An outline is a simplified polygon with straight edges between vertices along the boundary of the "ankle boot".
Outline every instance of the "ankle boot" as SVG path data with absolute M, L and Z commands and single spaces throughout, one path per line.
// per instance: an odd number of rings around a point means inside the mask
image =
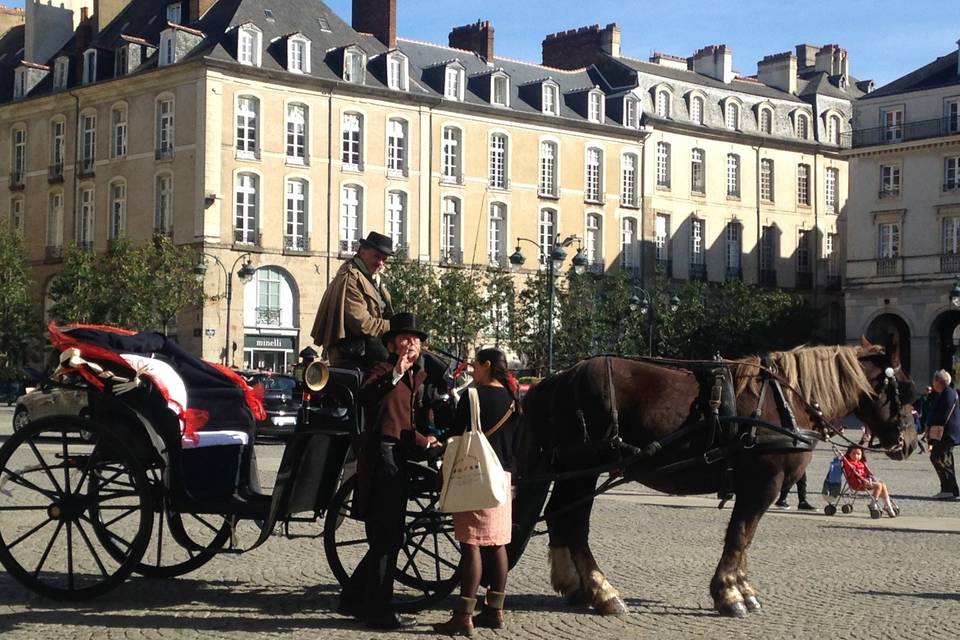
M 437 623 L 433 625 L 434 632 L 443 635 L 472 637 L 474 633 L 473 615 L 477 602 L 476 598 L 459 597 L 455 603 L 451 619 L 444 623 Z
M 504 614 L 504 607 L 505 593 L 501 592 L 487 591 L 484 606 L 479 614 L 475 617 L 473 622 L 476 627 L 496 629 L 501 629 L 505 627 Z

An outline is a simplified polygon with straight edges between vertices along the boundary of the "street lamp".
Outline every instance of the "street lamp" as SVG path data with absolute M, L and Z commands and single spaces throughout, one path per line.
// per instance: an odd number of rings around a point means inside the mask
M 628 302 L 629 309 L 633 312 L 638 312 L 647 318 L 648 330 L 648 355 L 652 357 L 653 335 L 653 330 L 655 322 L 655 316 L 656 312 L 652 303 L 652 297 L 643 287 L 635 286 L 635 292 L 630 298 Z M 669 310 L 672 314 L 677 311 L 681 303 L 678 296 L 674 294 L 669 300 Z M 642 299 L 638 297 L 637 292 L 642 294 Z
M 231 313 L 233 291 L 232 282 L 233 273 L 239 262 L 244 260 L 237 273 L 239 280 L 244 284 L 249 283 L 257 270 L 251 265 L 251 253 L 242 253 L 234 262 L 229 271 L 217 255 L 200 252 L 198 256 L 198 261 L 193 269 L 196 280 L 200 283 L 204 282 L 207 270 L 205 258 L 210 258 L 221 268 L 224 274 L 226 285 L 226 302 L 227 306 L 225 342 L 223 363 L 232 366 L 232 353 L 230 349 Z
M 548 315 L 548 331 L 547 372 L 552 374 L 554 355 L 553 351 L 554 337 L 555 278 L 556 271 L 561 268 L 566 258 L 566 252 L 564 248 L 581 241 L 579 236 L 571 235 L 561 241 L 557 234 L 547 262 L 548 270 L 549 292 Z M 539 243 L 519 236 L 515 251 L 509 258 L 510 263 L 515 269 L 519 269 L 525 261 L 520 246 L 521 241 L 532 243 L 540 249 Z M 589 262 L 580 245 L 572 261 L 573 270 L 578 274 L 583 273 Z
M 960 276 L 957 276 L 957 280 L 954 285 L 949 294 L 950 301 L 952 305 L 956 308 L 960 308 Z

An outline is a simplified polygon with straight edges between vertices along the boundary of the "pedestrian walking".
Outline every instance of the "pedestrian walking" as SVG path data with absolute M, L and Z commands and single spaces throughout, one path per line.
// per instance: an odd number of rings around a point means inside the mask
M 808 502 L 807 497 L 807 480 L 806 471 L 796 483 L 796 487 L 798 499 L 798 510 L 805 511 L 815 511 L 818 509 Z M 790 508 L 787 498 L 791 485 L 785 485 L 782 489 L 779 497 L 775 504 L 777 508 L 786 510 Z
M 952 449 L 960 440 L 960 410 L 958 410 L 958 393 L 951 385 L 951 374 L 941 369 L 934 373 L 932 386 L 937 395 L 930 407 L 927 422 L 927 439 L 930 445 L 930 459 L 940 483 L 940 491 L 932 497 L 936 499 L 955 500 L 960 495 L 957 480 Z

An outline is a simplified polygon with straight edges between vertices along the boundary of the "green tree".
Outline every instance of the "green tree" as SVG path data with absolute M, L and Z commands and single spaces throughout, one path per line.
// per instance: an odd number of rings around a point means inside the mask
M 166 332 L 171 324 L 175 321 L 177 314 L 185 310 L 201 306 L 205 300 L 201 285 L 197 282 L 193 269 L 196 257 L 194 251 L 187 245 L 175 245 L 171 239 L 166 236 L 157 236 L 153 242 L 143 247 L 152 276 L 148 291 L 152 301 L 152 312 L 151 326 Z
M 392 298 L 394 310 L 398 312 L 410 312 L 418 316 L 422 321 L 426 321 L 427 311 L 432 305 L 429 297 L 432 283 L 436 280 L 436 274 L 434 268 L 429 264 L 408 258 L 404 252 L 400 252 L 388 265 L 385 276 L 388 289 Z
M 92 252 L 71 243 L 65 247 L 63 254 L 63 265 L 61 271 L 54 279 L 50 287 L 49 294 L 53 302 L 50 308 L 50 316 L 60 323 L 93 323 L 102 321 L 99 303 L 101 296 L 99 272 L 96 255 Z
M 20 234 L 14 230 L 5 222 L 0 222 L 0 299 L 3 303 L 0 307 L 0 380 L 8 380 L 17 377 L 17 369 L 23 365 L 30 351 L 35 347 L 39 334 L 36 310 L 30 295 L 31 282 L 26 268 L 26 256 Z
M 431 302 L 425 313 L 426 323 L 430 330 L 431 341 L 438 346 L 460 357 L 467 357 L 471 348 L 487 324 L 487 311 L 483 294 L 483 276 L 479 270 L 459 267 L 440 268 L 438 277 L 431 282 L 427 299 Z
M 539 270 L 527 277 L 522 289 L 517 295 L 517 305 L 515 313 L 510 346 L 521 358 L 527 367 L 539 374 L 545 372 L 547 361 L 547 341 L 549 284 L 546 270 Z
M 96 258 L 95 266 L 96 278 L 102 283 L 96 295 L 94 316 L 96 321 L 125 327 L 144 328 L 154 328 L 153 302 L 152 296 L 144 295 L 148 292 L 157 276 L 149 260 L 148 251 L 143 247 L 137 246 L 127 238 L 121 238 L 112 242 L 106 254 Z
M 485 331 L 493 341 L 494 346 L 499 348 L 504 344 L 512 343 L 515 326 L 516 298 L 516 290 L 514 278 L 508 270 L 497 267 L 490 267 L 486 273 L 486 284 L 485 297 L 483 305 L 488 311 L 488 324 Z

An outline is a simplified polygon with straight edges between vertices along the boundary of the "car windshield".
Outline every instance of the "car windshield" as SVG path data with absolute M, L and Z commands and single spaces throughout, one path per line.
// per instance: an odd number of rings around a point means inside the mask
M 254 380 L 254 384 L 262 383 L 265 390 L 274 390 L 284 392 L 292 392 L 295 387 L 295 380 L 291 377 L 279 375 L 273 376 L 259 376 Z

